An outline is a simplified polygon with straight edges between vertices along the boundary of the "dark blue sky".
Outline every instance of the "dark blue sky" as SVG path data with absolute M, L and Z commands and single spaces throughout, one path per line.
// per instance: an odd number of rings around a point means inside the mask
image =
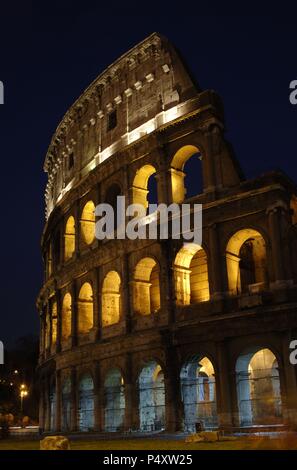
M 38 331 L 38 317 L 35 307 L 35 299 L 42 281 L 42 269 L 39 243 L 44 220 L 44 203 L 43 192 L 46 178 L 42 171 L 44 156 L 52 134 L 66 110 L 97 75 L 120 55 L 154 31 L 164 34 L 173 42 L 183 55 L 201 87 L 214 89 L 222 96 L 225 106 L 227 138 L 232 142 L 246 176 L 251 177 L 270 169 L 280 167 L 297 181 L 297 107 L 289 103 L 289 83 L 297 77 L 297 15 L 292 8 L 267 15 L 229 16 L 225 6 L 222 10 L 201 8 L 206 3 L 196 2 L 185 16 L 181 10 L 183 5 L 180 1 L 177 9 L 172 2 L 166 15 L 164 6 L 138 3 L 131 7 L 113 2 L 110 9 L 101 9 L 102 2 L 81 2 L 81 6 L 69 1 L 35 2 L 20 2 L 10 6 L 6 13 L 1 12 L 0 51 L 0 79 L 5 85 L 5 103 L 0 109 L 1 200 L 1 268 L 0 339 L 10 344 L 18 336 Z

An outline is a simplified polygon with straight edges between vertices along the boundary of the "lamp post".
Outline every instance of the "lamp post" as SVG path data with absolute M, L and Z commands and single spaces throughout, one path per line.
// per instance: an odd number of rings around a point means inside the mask
M 21 384 L 20 389 L 21 408 L 21 416 L 23 413 L 23 399 L 28 396 L 28 392 L 27 388 L 25 384 Z

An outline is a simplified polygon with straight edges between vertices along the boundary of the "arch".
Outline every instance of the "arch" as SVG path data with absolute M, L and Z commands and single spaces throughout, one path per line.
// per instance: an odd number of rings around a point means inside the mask
M 70 294 L 71 293 L 66 293 L 64 296 L 62 304 L 62 326 L 61 330 L 62 342 L 66 340 L 70 337 L 71 333 L 72 311 L 72 298 Z
M 88 245 L 92 244 L 94 240 L 95 236 L 95 206 L 93 202 L 94 201 L 88 201 L 85 205 L 82 212 L 80 221 L 82 237 L 84 242 Z
M 107 432 L 112 432 L 121 431 L 124 425 L 125 409 L 125 391 L 124 380 L 120 370 L 116 368 L 109 370 L 106 376 L 104 383 L 104 401 L 105 405 L 104 410 L 104 430 Z
M 240 425 L 244 426 L 278 424 L 282 423 L 282 409 L 280 385 L 280 381 L 278 369 L 278 362 L 276 356 L 270 349 L 256 347 L 241 354 L 238 358 L 236 364 L 236 380 Z
M 151 313 L 157 312 L 160 308 L 160 291 L 159 268 L 158 263 L 153 258 L 147 257 L 141 259 L 137 264 L 134 271 L 134 287 L 133 296 L 134 312 L 143 315 L 148 315 Z
M 62 385 L 62 410 L 61 423 L 62 431 L 70 431 L 71 427 L 71 381 L 69 377 L 67 377 L 64 381 Z
M 120 291 L 121 281 L 119 274 L 115 271 L 109 271 L 105 277 L 103 282 L 102 291 L 102 326 L 108 326 L 119 322 L 120 319 L 121 301 Z
M 197 423 L 200 423 L 203 429 L 210 428 L 208 429 L 216 428 L 218 424 L 216 398 L 216 392 L 215 373 L 213 365 L 210 359 L 206 356 L 199 358 L 196 356 L 184 364 L 181 370 L 180 376 L 181 384 L 181 393 L 184 406 L 184 430 L 187 432 L 195 432 Z
M 191 303 L 197 303 L 210 300 L 209 290 L 208 269 L 207 256 L 205 250 L 199 245 L 192 243 L 188 243 L 183 246 L 176 255 L 174 263 L 175 292 L 176 298 L 176 303 L 179 305 L 188 305 Z
M 70 216 L 67 220 L 65 228 L 64 239 L 64 257 L 65 261 L 66 261 L 72 258 L 73 254 L 75 251 L 75 221 L 73 216 Z
M 142 431 L 151 431 L 160 430 L 165 428 L 165 395 L 164 374 L 160 365 L 154 361 L 149 361 L 142 369 L 138 377 L 139 399 L 139 407 L 140 429 Z
M 172 196 L 172 201 L 175 203 L 181 203 L 184 201 L 187 192 L 184 181 L 186 174 L 184 171 L 185 164 L 189 161 L 189 159 L 195 155 L 201 160 L 201 153 L 197 146 L 191 145 L 183 145 L 175 154 L 172 159 L 171 164 L 171 174 Z
M 94 427 L 94 385 L 92 377 L 90 374 L 84 374 L 80 379 L 78 389 L 79 394 L 79 398 L 78 402 L 79 408 L 78 412 L 79 420 L 78 426 L 80 431 L 91 431 Z
M 85 282 L 81 287 L 79 292 L 78 301 L 78 333 L 83 334 L 88 333 L 92 329 L 93 325 L 93 290 L 91 285 L 89 282 Z
M 239 294 L 243 292 L 258 292 L 262 290 L 266 287 L 268 280 L 267 266 L 266 245 L 265 241 L 260 232 L 252 228 L 246 228 L 238 231 L 232 235 L 227 244 L 226 251 L 226 256 L 229 290 L 232 294 Z
M 148 199 L 149 197 L 149 181 L 150 177 L 156 173 L 156 170 L 154 166 L 150 164 L 146 164 L 137 170 L 133 181 L 132 190 L 132 198 L 133 204 L 140 204 L 147 208 L 149 203 Z

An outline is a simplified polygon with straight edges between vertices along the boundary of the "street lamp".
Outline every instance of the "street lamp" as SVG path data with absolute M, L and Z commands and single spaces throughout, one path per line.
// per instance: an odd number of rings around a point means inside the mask
M 21 384 L 20 387 L 20 391 L 21 407 L 21 416 L 23 413 L 23 399 L 28 396 L 28 392 L 27 388 L 25 384 Z

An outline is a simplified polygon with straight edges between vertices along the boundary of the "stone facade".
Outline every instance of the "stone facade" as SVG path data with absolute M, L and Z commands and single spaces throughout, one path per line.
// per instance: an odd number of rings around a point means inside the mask
M 289 342 L 297 337 L 297 246 L 296 242 L 297 188 L 287 176 L 280 172 L 267 173 L 253 180 L 245 180 L 230 144 L 224 139 L 224 119 L 221 98 L 212 90 L 201 90 L 191 78 L 178 54 L 166 39 L 154 33 L 122 57 L 98 77 L 68 111 L 54 134 L 45 161 L 48 180 L 46 191 L 46 223 L 42 239 L 42 249 L 45 266 L 45 280 L 37 301 L 41 324 L 39 373 L 40 377 L 40 426 L 47 431 L 109 431 L 166 429 L 172 432 L 180 430 L 193 431 L 199 422 L 206 428 L 285 424 L 297 425 L 297 394 L 296 369 L 289 361 Z M 203 246 L 184 246 L 181 240 L 97 240 L 94 236 L 94 207 L 101 202 L 114 202 L 118 195 L 125 195 L 127 204 L 137 202 L 146 206 L 150 197 L 149 180 L 156 180 L 158 203 L 189 202 L 203 204 Z M 198 157 L 204 186 L 189 201 L 186 190 L 186 163 Z

